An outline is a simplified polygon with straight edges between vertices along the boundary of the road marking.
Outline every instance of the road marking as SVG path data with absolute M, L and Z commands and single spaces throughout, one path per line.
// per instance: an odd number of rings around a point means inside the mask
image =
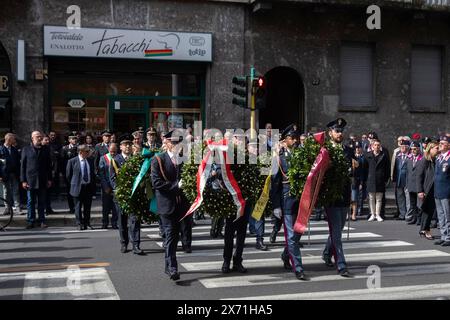
M 207 288 L 243 287 L 248 286 L 272 285 L 292 283 L 299 283 L 292 273 L 282 272 L 284 273 L 242 276 L 223 277 L 208 279 L 200 279 L 199 281 Z M 443 274 L 450 272 L 450 264 L 436 264 L 434 265 L 419 265 L 409 266 L 381 267 L 381 277 L 398 277 L 416 275 Z M 306 272 L 307 275 L 311 282 L 334 281 L 349 280 L 336 274 L 334 275 L 320 275 L 324 272 L 319 273 L 315 272 Z M 366 273 L 367 268 L 349 268 L 353 275 L 352 279 L 365 279 L 371 276 Z
M 71 230 L 67 231 L 63 230 L 57 231 L 50 231 L 47 233 L 52 234 L 58 234 L 75 233 L 81 233 L 98 232 L 106 232 L 111 230 L 103 229 L 95 229 L 93 230 Z
M 406 251 L 384 252 L 373 253 L 351 254 L 346 254 L 346 259 L 347 263 L 353 263 L 365 261 L 373 261 L 384 262 L 388 260 L 414 259 L 441 257 L 449 257 L 450 254 L 442 251 L 434 250 L 417 250 L 415 251 Z M 189 271 L 221 270 L 220 269 L 224 261 L 210 261 L 206 262 L 199 262 L 181 263 L 182 267 Z M 249 259 L 244 261 L 244 265 L 249 268 L 274 267 L 278 267 L 282 266 L 282 262 L 280 258 L 268 258 L 264 259 Z M 304 265 L 323 263 L 321 256 L 305 256 L 301 258 Z
M 210 232 L 209 231 L 203 232 L 199 232 L 194 228 L 192 232 L 192 236 L 210 236 Z M 312 227 L 309 232 L 315 232 L 324 231 L 328 232 L 329 231 L 328 227 Z M 159 229 L 155 232 L 151 232 L 156 234 L 150 234 L 147 236 L 151 239 L 161 239 L 161 238 L 158 233 L 159 233 Z M 281 231 L 278 233 L 278 237 L 279 236 L 283 235 L 284 233 L 285 232 Z M 307 237 L 308 235 L 308 230 L 303 236 L 303 237 Z M 345 226 L 344 231 L 346 231 L 349 229 Z M 355 230 L 354 228 L 350 227 L 350 230 Z M 265 235 L 269 235 L 271 233 L 265 233 Z
M 79 269 L 79 271 L 72 271 L 68 270 L 48 272 L 49 271 L 31 272 L 25 274 L 25 281 L 23 295 L 23 300 L 70 300 L 74 299 L 105 300 L 119 300 L 119 297 L 110 279 L 106 269 L 102 268 L 94 268 L 90 269 Z
M 208 240 L 192 240 L 192 247 L 199 246 L 215 246 L 224 244 L 224 239 L 210 239 Z M 383 237 L 380 235 L 369 232 L 361 232 L 359 233 L 350 233 L 350 238 L 354 239 L 357 238 L 374 238 Z M 324 240 L 328 239 L 329 234 L 315 234 L 310 236 L 310 240 Z M 256 243 L 256 237 L 249 237 L 245 240 L 246 244 L 252 243 L 250 244 Z M 304 242 L 308 240 L 308 236 L 304 235 L 301 240 Z M 161 241 L 155 243 L 162 248 L 163 245 Z M 346 239 L 347 235 L 343 233 L 342 238 Z M 150 234 L 146 236 L 153 240 Z M 181 246 L 181 242 L 177 245 Z
M 55 270 L 62 270 L 71 267 L 75 266 L 81 269 L 88 268 L 96 268 L 107 267 L 111 264 L 104 262 L 99 263 L 92 263 L 78 264 L 74 263 L 70 264 L 55 264 L 45 265 L 25 266 L 21 266 L 4 268 L 0 268 L 0 274 L 5 273 L 13 273 L 42 271 Z
M 312 299 L 315 300 L 396 300 L 419 299 L 429 299 L 443 297 L 450 298 L 450 283 L 446 283 L 442 284 L 430 284 L 422 285 L 402 286 L 388 287 L 373 289 L 363 289 L 332 291 L 327 291 L 304 293 L 285 294 L 247 297 L 237 298 L 227 298 L 222 300 L 308 300 Z
M 353 242 L 345 242 L 343 245 L 345 250 L 352 249 L 379 248 L 391 247 L 414 246 L 414 244 L 408 242 L 396 240 L 390 241 L 375 241 Z M 183 252 L 177 253 L 177 258 L 192 257 L 202 257 L 223 256 L 223 252 L 216 249 L 208 249 L 204 250 L 194 251 L 191 253 L 185 253 Z M 244 256 L 254 254 L 260 254 L 281 252 L 284 251 L 284 247 L 274 247 L 270 245 L 268 251 L 263 251 L 255 249 L 250 249 L 246 248 L 244 251 Z M 317 251 L 325 249 L 323 244 L 313 244 L 309 246 L 305 245 L 302 249 L 301 247 L 301 252 Z

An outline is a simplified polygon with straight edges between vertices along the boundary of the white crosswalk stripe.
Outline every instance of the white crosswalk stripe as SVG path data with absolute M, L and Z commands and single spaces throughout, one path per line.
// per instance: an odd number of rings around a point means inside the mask
M 18 273 L 8 273 L 0 274 L 0 288 L 2 282 L 14 280 L 23 280 L 23 300 L 86 300 L 118 300 L 119 297 L 113 285 L 105 268 L 69 268 L 65 270 L 41 271 L 37 271 Z

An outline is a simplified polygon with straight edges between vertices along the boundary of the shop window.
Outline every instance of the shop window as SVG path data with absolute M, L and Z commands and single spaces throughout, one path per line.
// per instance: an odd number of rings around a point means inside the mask
M 412 48 L 411 67 L 411 107 L 412 111 L 442 111 L 442 53 L 443 51 L 441 47 L 435 46 L 415 46 Z
M 374 110 L 375 106 L 374 99 L 374 78 L 373 65 L 374 49 L 371 44 L 363 43 L 345 43 L 340 50 L 340 97 L 339 110 L 344 111 L 348 110 L 365 111 Z

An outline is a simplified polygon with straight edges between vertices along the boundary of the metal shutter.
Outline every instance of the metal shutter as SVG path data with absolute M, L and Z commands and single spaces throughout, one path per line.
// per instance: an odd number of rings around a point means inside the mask
M 411 67 L 411 106 L 416 109 L 431 108 L 440 108 L 442 103 L 442 88 L 442 50 L 440 47 L 424 46 L 414 46 L 412 50 Z
M 373 106 L 373 48 L 370 44 L 358 43 L 342 45 L 340 53 L 340 66 L 341 70 L 340 81 L 340 105 L 346 107 L 364 107 Z

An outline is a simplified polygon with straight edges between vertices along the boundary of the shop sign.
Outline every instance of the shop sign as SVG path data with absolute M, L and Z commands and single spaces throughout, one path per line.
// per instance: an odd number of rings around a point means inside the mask
M 44 26 L 44 55 L 51 56 L 90 57 L 139 59 L 160 60 L 199 61 L 208 62 L 212 61 L 212 33 L 197 33 L 120 29 L 91 28 L 69 29 L 67 27 L 55 26 Z
M 68 102 L 68 105 L 73 108 L 82 108 L 85 104 L 85 102 L 81 99 L 73 99 Z

